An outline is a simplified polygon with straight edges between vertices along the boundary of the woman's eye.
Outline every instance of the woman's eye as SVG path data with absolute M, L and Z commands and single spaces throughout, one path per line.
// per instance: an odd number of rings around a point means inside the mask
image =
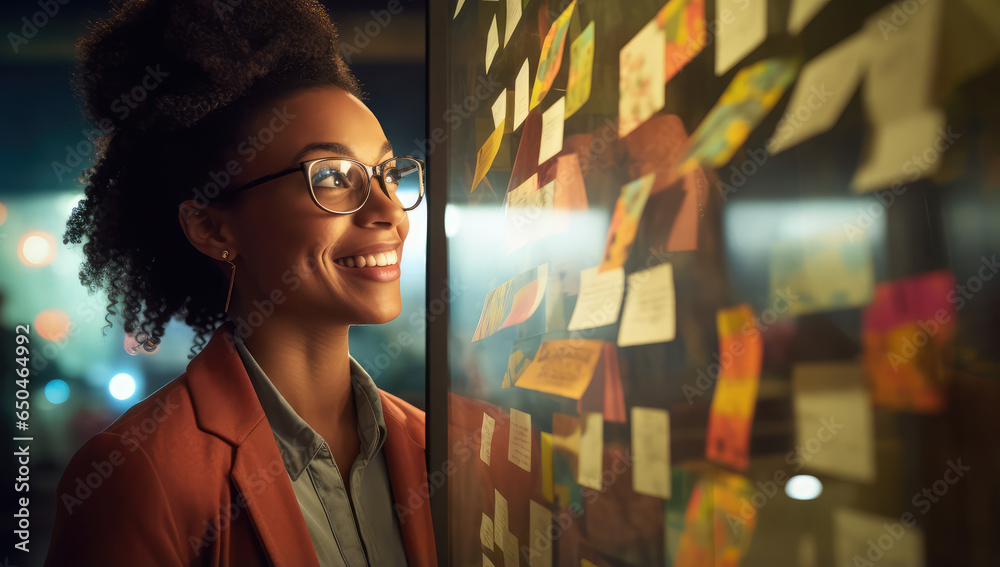
M 340 188 L 347 188 L 351 187 L 350 181 L 342 172 L 337 170 L 328 169 L 319 171 L 314 175 L 313 184 L 323 187 Z

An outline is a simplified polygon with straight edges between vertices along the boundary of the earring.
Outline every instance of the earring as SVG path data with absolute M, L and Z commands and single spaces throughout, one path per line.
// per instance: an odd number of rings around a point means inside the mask
M 227 262 L 232 266 L 232 271 L 231 280 L 228 293 L 225 307 L 224 312 L 228 313 L 228 308 L 231 296 L 233 285 L 234 284 L 236 267 L 234 263 L 228 260 L 229 253 L 228 250 L 225 250 L 222 255 L 222 259 Z

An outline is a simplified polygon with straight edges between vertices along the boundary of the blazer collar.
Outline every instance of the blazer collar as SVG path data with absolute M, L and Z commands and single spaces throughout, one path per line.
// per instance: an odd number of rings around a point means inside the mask
M 252 522 L 271 563 L 277 567 L 320 567 L 304 520 L 271 430 L 232 338 L 234 323 L 226 322 L 218 327 L 209 342 L 187 367 L 187 380 L 196 419 L 200 428 L 236 446 L 231 475 L 232 481 L 242 496 Z
M 232 479 L 246 500 L 250 517 L 273 564 L 277 566 L 319 567 L 316 554 L 269 424 L 232 338 L 235 325 L 229 320 L 218 327 L 205 347 L 187 366 L 187 381 L 198 426 L 235 446 Z M 425 454 L 425 433 L 423 416 L 391 394 L 378 390 L 386 426 L 385 454 L 394 500 L 409 564 L 413 566 L 435 566 L 436 560 L 429 501 L 424 495 L 428 487 Z

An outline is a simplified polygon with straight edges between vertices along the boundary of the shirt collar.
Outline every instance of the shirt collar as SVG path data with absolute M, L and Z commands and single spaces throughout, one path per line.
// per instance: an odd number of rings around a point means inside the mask
M 271 428 L 287 471 L 292 480 L 296 480 L 325 445 L 321 436 L 300 417 L 279 392 L 250 353 L 238 331 L 234 326 L 233 339 Z M 361 444 L 361 456 L 365 466 L 381 448 L 386 438 L 386 429 L 379 392 L 373 380 L 354 358 L 349 356 L 354 396 L 358 419 L 358 433 Z M 354 463 L 337 463 L 338 469 L 349 472 Z

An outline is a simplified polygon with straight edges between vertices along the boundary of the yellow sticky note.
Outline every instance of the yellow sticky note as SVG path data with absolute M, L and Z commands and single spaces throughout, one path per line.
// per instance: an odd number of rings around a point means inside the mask
M 595 44 L 594 38 L 595 30 L 595 23 L 591 22 L 571 44 L 570 57 L 570 67 L 567 87 L 566 118 L 570 117 L 580 109 L 589 98 L 591 90 Z
M 477 155 L 477 159 L 473 183 L 469 193 L 473 192 L 489 170 L 493 163 L 499 150 L 500 144 L 502 139 L 505 121 L 501 120 L 499 124 L 480 149 Z
M 540 432 L 540 439 L 541 462 L 542 472 L 542 488 L 543 494 L 547 501 L 552 503 L 554 499 L 553 472 L 553 443 L 552 434 L 547 432 Z
M 601 354 L 603 342 L 598 340 L 563 339 L 543 342 L 535 356 L 516 383 L 517 387 L 535 390 L 578 400 L 584 394 L 592 379 Z

